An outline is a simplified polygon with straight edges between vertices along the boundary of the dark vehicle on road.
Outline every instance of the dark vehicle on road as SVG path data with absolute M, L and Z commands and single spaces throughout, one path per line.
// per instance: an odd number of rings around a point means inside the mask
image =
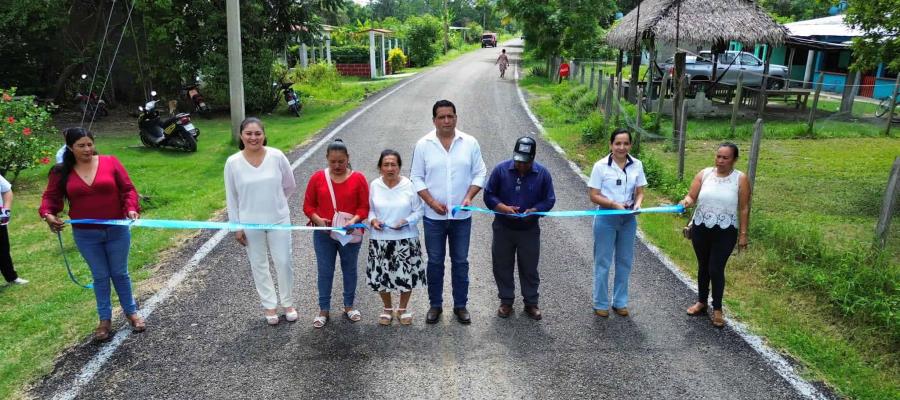
M 484 32 L 482 36 L 482 40 L 481 45 L 482 48 L 491 47 L 497 47 L 497 37 L 496 33 L 488 32 Z

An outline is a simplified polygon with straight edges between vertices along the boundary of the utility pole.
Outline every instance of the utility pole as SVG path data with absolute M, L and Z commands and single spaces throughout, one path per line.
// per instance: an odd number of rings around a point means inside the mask
M 244 94 L 243 85 L 241 44 L 240 19 L 239 4 L 238 0 L 227 0 L 226 5 L 227 28 L 228 70 L 229 78 L 230 110 L 233 141 L 236 142 L 240 141 L 240 124 L 245 116 Z

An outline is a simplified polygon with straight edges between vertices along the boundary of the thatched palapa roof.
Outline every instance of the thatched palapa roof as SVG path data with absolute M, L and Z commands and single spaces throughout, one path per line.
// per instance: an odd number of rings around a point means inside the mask
M 659 43 L 675 44 L 676 40 L 676 29 L 679 4 L 680 2 L 680 25 L 677 29 L 679 43 L 705 44 L 724 43 L 734 40 L 746 44 L 761 43 L 779 45 L 787 38 L 788 33 L 784 27 L 773 20 L 755 1 L 749 0 L 643 0 L 640 6 L 639 34 L 644 38 L 650 38 Z M 606 36 L 606 41 L 610 46 L 625 50 L 633 50 L 635 38 L 635 22 L 637 18 L 637 6 L 623 18 Z

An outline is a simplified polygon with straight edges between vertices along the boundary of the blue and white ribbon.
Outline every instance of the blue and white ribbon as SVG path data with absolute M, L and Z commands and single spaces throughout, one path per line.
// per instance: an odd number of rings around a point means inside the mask
M 632 215 L 650 213 L 684 213 L 684 208 L 681 204 L 676 205 L 653 207 L 634 210 L 599 209 L 591 210 L 557 211 L 518 213 L 502 213 L 483 208 L 471 206 L 455 206 L 451 209 L 454 216 L 458 211 L 469 211 L 490 214 L 502 215 L 512 217 L 522 218 L 532 216 L 557 217 L 574 217 L 622 215 Z
M 214 229 L 219 230 L 224 229 L 236 231 L 239 230 L 291 230 L 314 231 L 342 231 L 359 228 L 364 229 L 368 228 L 365 224 L 359 223 L 344 227 L 329 227 L 307 226 L 284 224 L 251 224 L 224 222 L 202 221 L 163 220 L 153 219 L 138 219 L 134 220 L 126 219 L 75 219 L 64 222 L 72 224 L 82 224 L 105 225 L 170 229 Z

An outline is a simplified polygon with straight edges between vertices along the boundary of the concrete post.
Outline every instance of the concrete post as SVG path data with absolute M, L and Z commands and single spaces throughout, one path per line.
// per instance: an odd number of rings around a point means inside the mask
M 373 30 L 369 30 L 370 54 L 370 75 L 371 79 L 375 79 L 377 76 L 377 69 L 375 49 L 375 33 Z
M 238 0 L 228 0 L 226 6 L 228 64 L 231 128 L 232 126 L 232 139 L 235 144 L 240 140 L 240 124 L 245 116 L 242 64 L 240 18 L 239 5 Z

